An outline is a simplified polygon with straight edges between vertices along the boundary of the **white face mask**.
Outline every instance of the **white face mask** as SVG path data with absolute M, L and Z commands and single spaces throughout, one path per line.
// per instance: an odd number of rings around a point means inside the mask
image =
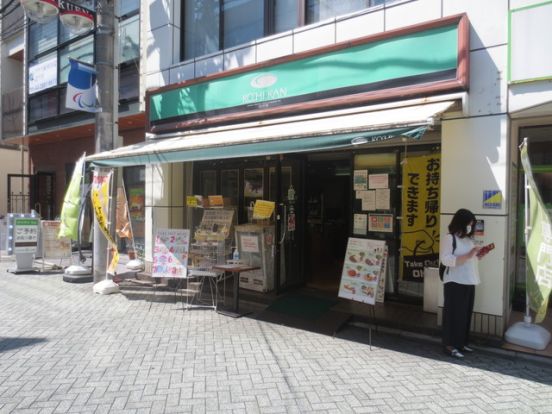
M 469 224 L 466 228 L 466 234 L 470 234 L 472 229 L 472 226 L 470 225 Z

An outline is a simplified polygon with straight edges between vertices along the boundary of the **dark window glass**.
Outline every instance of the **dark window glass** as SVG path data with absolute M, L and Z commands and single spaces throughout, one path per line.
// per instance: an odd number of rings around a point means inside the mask
M 219 38 L 220 0 L 187 0 L 184 4 L 184 37 L 183 41 L 184 47 L 184 60 L 186 60 L 218 51 L 220 47 Z
M 29 98 L 29 122 L 31 123 L 41 119 L 56 116 L 58 112 L 58 90 L 54 90 Z
M 45 24 L 32 23 L 29 29 L 29 60 L 33 60 L 36 55 L 56 47 L 57 43 L 57 35 L 58 19 L 55 19 Z
M 224 24 L 223 47 L 226 48 L 241 44 L 263 37 L 264 33 L 264 1 L 254 0 L 224 0 L 223 7 Z
M 346 1 L 340 0 L 307 0 L 307 15 L 306 13 L 307 24 L 313 23 L 341 15 L 361 10 L 370 7 L 374 3 L 378 3 L 378 1 L 364 0 L 350 0 Z
M 120 62 L 125 62 L 129 60 L 139 58 L 139 14 L 132 17 L 121 22 L 119 29 L 119 50 Z
M 119 16 L 129 15 L 130 14 L 139 10 L 139 5 L 140 1 L 138 0 L 125 0 L 123 1 L 119 1 Z
M 137 98 L 139 95 L 139 73 L 137 63 L 133 62 L 125 65 L 120 68 L 119 79 L 119 100 Z
M 274 29 L 275 33 L 278 33 L 293 29 L 297 26 L 298 22 L 298 6 L 296 0 L 275 0 L 274 19 Z

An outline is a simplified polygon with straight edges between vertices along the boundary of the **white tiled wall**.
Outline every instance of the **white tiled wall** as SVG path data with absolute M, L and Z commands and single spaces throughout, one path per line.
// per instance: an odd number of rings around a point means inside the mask
M 379 33 L 384 31 L 384 10 L 378 10 L 374 12 L 362 14 L 351 18 L 336 21 L 336 41 L 339 42 L 362 37 L 373 34 Z
M 443 16 L 453 15 L 466 12 L 468 15 L 470 23 L 470 48 L 471 50 L 505 44 L 507 40 L 508 8 L 508 2 L 504 0 L 486 0 L 483 8 L 481 0 L 443 0 Z
M 394 7 L 387 8 L 385 11 L 385 29 L 390 30 L 420 23 L 442 17 L 441 0 L 416 0 L 418 1 L 401 4 Z
M 276 58 L 283 56 L 289 55 L 293 53 L 293 36 L 289 35 L 275 37 L 271 37 L 258 42 L 257 41 L 256 52 L 257 62 L 261 62 Z
M 470 116 L 478 116 L 505 112 L 507 108 L 507 82 L 506 77 L 507 45 L 478 50 L 470 53 L 470 91 L 467 102 L 467 114 Z
M 335 22 L 317 26 L 313 28 L 304 29 L 306 28 L 296 29 L 294 32 L 294 53 L 297 53 L 321 47 L 333 44 L 335 43 Z

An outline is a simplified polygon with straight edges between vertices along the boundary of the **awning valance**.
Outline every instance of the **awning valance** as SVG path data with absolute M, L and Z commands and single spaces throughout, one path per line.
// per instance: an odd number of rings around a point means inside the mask
M 89 156 L 86 160 L 94 165 L 118 167 L 125 166 L 248 157 L 279 154 L 341 149 L 355 145 L 381 141 L 401 136 L 419 139 L 433 122 L 434 118 L 452 105 L 453 100 L 381 110 L 374 110 L 369 107 L 346 111 L 336 111 L 310 116 L 301 116 L 273 121 L 245 124 L 200 131 L 181 132 L 178 136 L 171 138 L 149 140 L 139 144 L 123 147 Z

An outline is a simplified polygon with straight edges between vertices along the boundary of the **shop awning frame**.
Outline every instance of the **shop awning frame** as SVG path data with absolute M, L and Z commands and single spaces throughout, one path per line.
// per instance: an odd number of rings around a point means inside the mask
M 200 130 L 180 132 L 170 138 L 148 140 L 139 144 L 127 146 L 89 156 L 85 160 L 99 167 L 116 167 L 235 158 L 340 149 L 382 141 L 401 136 L 420 139 L 437 117 L 453 105 L 453 100 L 383 109 L 374 106 L 306 115 L 271 121 L 252 123 Z

